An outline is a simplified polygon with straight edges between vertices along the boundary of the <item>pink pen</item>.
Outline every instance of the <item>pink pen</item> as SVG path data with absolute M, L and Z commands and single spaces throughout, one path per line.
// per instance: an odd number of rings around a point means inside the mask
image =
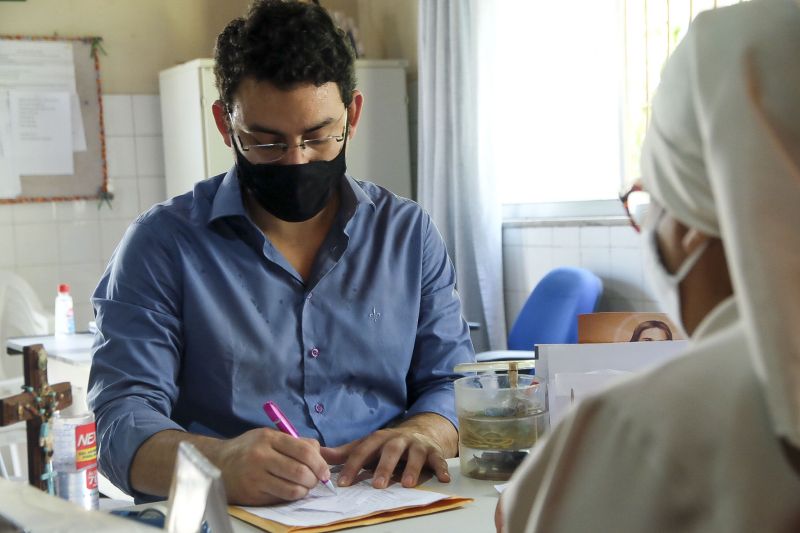
M 274 402 L 268 401 L 263 406 L 264 411 L 270 419 L 276 426 L 278 430 L 295 438 L 299 438 L 299 434 L 288 419 Z M 337 492 L 333 484 L 329 479 L 321 480 L 319 481 L 323 484 L 333 493 L 336 494 Z

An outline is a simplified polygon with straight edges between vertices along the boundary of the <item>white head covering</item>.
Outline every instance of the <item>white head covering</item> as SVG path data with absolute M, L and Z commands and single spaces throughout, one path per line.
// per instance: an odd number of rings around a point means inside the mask
M 797 0 L 761 0 L 723 10 L 712 17 L 699 16 L 694 24 L 704 26 L 702 31 L 690 32 L 669 61 L 653 105 L 652 121 L 643 147 L 642 166 L 644 186 L 665 209 L 686 225 L 723 240 L 736 297 L 758 378 L 762 382 L 776 433 L 800 448 L 800 327 L 800 11 Z M 760 16 L 758 5 L 772 1 L 771 16 Z M 752 10 L 751 16 L 725 16 L 735 10 Z

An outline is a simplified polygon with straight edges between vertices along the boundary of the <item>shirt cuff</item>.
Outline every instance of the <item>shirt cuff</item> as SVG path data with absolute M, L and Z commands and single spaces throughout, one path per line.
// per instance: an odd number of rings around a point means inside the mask
M 181 426 L 163 415 L 154 411 L 143 409 L 138 404 L 135 410 L 129 405 L 121 405 L 111 411 L 100 414 L 97 419 L 99 440 L 98 459 L 100 472 L 104 475 L 116 486 L 133 497 L 137 503 L 154 501 L 164 499 L 136 491 L 130 484 L 130 471 L 133 459 L 140 446 L 153 435 L 164 430 L 186 431 Z
M 458 424 L 455 407 L 453 383 L 450 383 L 433 391 L 429 391 L 418 399 L 406 412 L 406 418 L 424 413 L 432 413 L 437 414 L 445 418 L 451 422 L 457 431 L 458 429 Z

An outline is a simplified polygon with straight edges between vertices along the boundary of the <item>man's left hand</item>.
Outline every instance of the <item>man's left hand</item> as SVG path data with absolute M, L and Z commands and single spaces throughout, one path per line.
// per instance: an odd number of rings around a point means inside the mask
M 433 413 L 424 413 L 413 417 L 395 427 L 383 429 L 360 439 L 335 448 L 321 448 L 320 452 L 329 464 L 345 464 L 339 475 L 339 486 L 349 486 L 363 467 L 376 464 L 372 485 L 376 488 L 384 488 L 388 486 L 391 477 L 400 460 L 405 460 L 405 466 L 400 480 L 404 487 L 413 487 L 417 485 L 421 471 L 425 466 L 433 471 L 440 482 L 450 482 L 446 458 L 454 456 L 457 445 L 457 431 L 447 419 Z

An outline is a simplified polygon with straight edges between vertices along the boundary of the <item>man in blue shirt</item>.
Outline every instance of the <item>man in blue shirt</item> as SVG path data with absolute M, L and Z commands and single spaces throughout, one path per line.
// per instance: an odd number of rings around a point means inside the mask
M 222 99 L 212 106 L 216 123 L 237 163 L 229 172 L 196 185 L 193 191 L 154 207 L 129 227 L 93 297 L 98 328 L 90 382 L 90 404 L 97 417 L 100 471 L 140 501 L 167 495 L 178 442 L 188 440 L 221 469 L 230 502 L 257 505 L 300 498 L 329 475 L 328 464 L 344 463 L 339 485 L 348 485 L 364 465 L 376 465 L 373 486 L 385 487 L 396 466 L 403 460 L 402 484 L 413 487 L 426 466 L 442 481 L 449 480 L 445 458 L 457 454 L 457 435 L 452 382 L 454 365 L 475 359 L 455 286 L 455 273 L 441 238 L 427 214 L 417 204 L 345 174 L 346 145 L 358 125 L 364 97 L 355 88 L 353 53 L 324 10 L 312 4 L 266 0 L 254 4 L 246 18 L 233 20 L 219 36 L 215 52 L 217 81 Z M 276 402 L 304 438 L 298 440 L 272 429 L 261 407 L 267 399 Z

